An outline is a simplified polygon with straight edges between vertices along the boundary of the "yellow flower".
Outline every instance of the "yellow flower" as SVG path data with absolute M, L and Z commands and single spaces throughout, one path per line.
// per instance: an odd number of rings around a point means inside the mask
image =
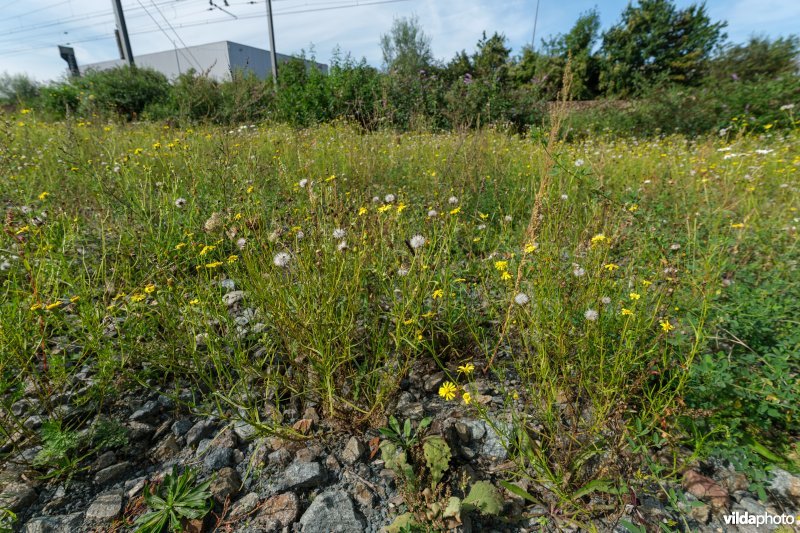
M 24 226 L 15 232 L 16 235 L 19 235 L 28 231 L 29 230 L 29 226 L 27 225 L 25 226 Z
M 510 280 L 512 279 L 512 275 L 507 271 L 503 271 L 501 275 L 501 279 L 505 281 Z
M 600 233 L 591 238 L 591 244 L 594 245 L 608 240 L 606 236 L 604 234 Z
M 494 268 L 502 272 L 506 270 L 508 266 L 508 261 L 503 260 L 499 260 L 494 262 Z
M 663 331 L 667 333 L 672 330 L 675 329 L 674 327 L 668 320 L 664 319 L 659 322 L 660 325 Z
M 626 308 L 622 308 L 622 315 L 625 316 L 633 316 L 633 312 L 629 309 Z
M 406 204 L 402 203 L 401 203 L 397 205 L 397 212 L 398 214 L 402 212 L 407 206 Z
M 182 242 L 180 243 L 179 243 L 175 246 L 175 250 L 179 250 L 186 246 L 186 243 Z
M 450 215 L 455 215 L 461 212 L 461 208 L 460 206 L 455 208 L 450 211 Z
M 632 204 L 628 209 L 629 212 L 636 212 L 638 209 L 639 208 L 637 204 Z
M 243 216 L 241 213 L 236 213 L 234 216 L 234 220 L 241 220 Z
M 746 226 L 742 223 L 732 223 L 730 227 L 734 229 L 740 229 L 745 227 Z
M 20 110 L 20 112 L 23 115 L 27 114 L 31 112 L 31 109 L 27 109 L 27 108 Z
M 386 204 L 378 208 L 378 212 L 382 213 L 387 211 L 392 208 L 391 204 Z
M 629 298 L 633 301 L 639 300 L 640 299 L 640 295 L 638 293 L 632 292 L 629 294 Z
M 46 306 L 45 307 L 46 310 L 51 310 L 60 307 L 62 303 L 60 301 L 56 301 Z
M 439 396 L 449 401 L 454 399 L 456 395 L 457 388 L 455 384 L 449 381 L 445 381 L 440 387 L 438 392 Z
M 615 270 L 619 268 L 619 266 L 613 263 L 609 263 L 604 265 L 604 268 L 608 270 L 609 272 L 613 272 Z
M 443 290 L 441 289 L 437 289 L 432 292 L 432 297 L 434 300 L 437 299 L 442 298 L 443 294 Z
M 253 186 L 249 186 L 247 190 L 247 194 L 252 194 L 254 190 L 254 188 Z
M 203 256 L 212 251 L 217 247 L 213 245 L 205 245 L 201 250 L 199 254 L 199 256 Z
M 463 403 L 468 406 L 471 402 L 471 396 L 469 392 L 464 392 L 462 396 Z
M 527 254 L 533 253 L 537 248 L 537 244 L 530 243 L 525 246 L 524 251 Z
M 144 287 L 144 289 L 145 293 L 150 294 L 154 292 L 156 288 L 154 284 L 151 283 Z
M 228 264 L 231 264 L 236 262 L 237 260 L 238 262 L 238 255 L 230 255 L 227 259 Z
M 38 195 L 38 199 L 42 201 L 44 201 L 50 193 L 46 191 L 44 191 Z
M 328 182 L 332 181 L 336 179 L 336 177 L 335 175 L 331 175 L 324 180 L 327 182 Z
M 216 268 L 222 265 L 224 263 L 221 261 L 216 261 L 214 262 L 213 262 L 205 264 L 205 268 L 210 269 Z
M 479 212 L 479 216 L 482 220 L 486 220 L 488 218 L 488 214 L 480 213 Z
M 200 303 L 200 300 L 196 298 L 193 299 L 189 301 L 189 305 L 196 305 Z
M 42 307 L 43 306 L 39 303 L 34 303 L 30 308 L 31 311 L 35 311 L 41 309 Z
M 365 207 L 361 207 L 358 211 L 358 216 L 361 216 L 367 213 L 368 211 L 369 210 Z
M 647 280 L 643 280 L 642 283 L 644 287 L 650 287 L 648 286 L 652 285 L 652 281 Z
M 138 293 L 131 296 L 131 301 L 135 302 L 139 302 L 145 299 L 146 298 L 145 294 Z
M 470 362 L 469 362 L 459 366 L 458 365 L 457 369 L 459 373 L 470 374 L 475 371 L 475 365 Z

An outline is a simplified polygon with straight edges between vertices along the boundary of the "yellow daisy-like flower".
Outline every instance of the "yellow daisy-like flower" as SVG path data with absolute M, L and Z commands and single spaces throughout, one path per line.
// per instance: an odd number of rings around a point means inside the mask
M 443 294 L 444 294 L 442 289 L 437 289 L 433 291 L 432 296 L 433 299 L 437 299 L 442 298 Z
M 608 240 L 606 236 L 604 234 L 600 233 L 591 238 L 591 243 L 592 245 L 601 243 Z
M 39 303 L 34 303 L 30 308 L 31 311 L 35 311 L 41 309 L 42 307 L 43 306 Z
M 254 188 L 253 186 L 249 186 L 247 190 L 247 194 L 252 194 L 254 190 Z
M 22 227 L 15 232 L 15 235 L 19 235 L 26 232 L 30 229 L 28 225 Z
M 629 212 L 636 212 L 638 209 L 639 208 L 637 204 L 632 204 L 628 209 Z
M 186 245 L 186 243 L 182 242 L 180 243 L 179 243 L 175 246 L 175 250 L 179 250 L 185 247 Z
M 461 212 L 461 208 L 460 206 L 455 208 L 450 211 L 450 215 L 455 215 Z
M 42 201 L 44 201 L 50 193 L 46 191 L 44 191 L 38 195 L 38 199 Z
M 673 325 L 667 320 L 665 319 L 666 320 L 661 320 L 659 323 L 662 329 L 665 333 L 667 333 L 672 330 L 675 329 Z
M 238 262 L 238 255 L 230 255 L 227 259 L 228 264 L 231 264 L 236 262 L 237 260 Z
M 203 256 L 212 251 L 217 247 L 213 245 L 205 245 L 201 250 L 199 253 L 199 256 Z
M 452 400 L 456 397 L 457 388 L 455 384 L 449 381 L 445 381 L 440 387 L 438 392 L 439 396 L 443 398 L 448 401 Z
M 205 264 L 205 268 L 210 269 L 216 268 L 222 265 L 224 263 L 221 261 L 216 261 L 214 262 L 213 262 Z
M 652 285 L 652 281 L 647 280 L 643 280 L 642 283 L 644 287 L 650 287 L 648 286 Z
M 387 211 L 392 208 L 391 204 L 386 204 L 378 208 L 378 212 L 382 213 Z
M 397 205 L 397 212 L 398 214 L 402 212 L 403 210 L 407 208 L 407 205 L 403 203 L 401 203 Z
M 131 301 L 135 302 L 139 302 L 145 299 L 147 295 L 140 293 L 138 293 L 131 296 Z
M 639 300 L 641 296 L 637 293 L 635 292 L 631 292 L 629 295 L 630 300 L 635 301 Z
M 368 209 L 365 207 L 361 207 L 358 211 L 358 216 L 362 216 L 368 212 Z
M 145 293 L 150 294 L 154 292 L 156 288 L 154 284 L 151 283 L 144 287 L 144 289 Z
M 475 371 L 475 365 L 470 362 L 469 362 L 459 366 L 458 365 L 457 369 L 459 373 L 470 374 Z
M 527 254 L 533 253 L 537 248 L 537 244 L 530 243 L 525 246 L 524 251 Z
M 501 279 L 505 281 L 510 280 L 512 279 L 512 275 L 507 271 L 503 271 L 501 275 Z
M 609 263 L 604 265 L 604 268 L 610 272 L 614 272 L 613 271 L 618 269 L 620 267 L 619 266 L 613 263 Z
M 499 260 L 494 262 L 494 268 L 502 272 L 502 271 L 506 271 L 508 266 L 508 261 L 503 260 Z
M 464 392 L 462 396 L 463 403 L 466 405 L 468 405 L 470 404 L 472 400 L 471 395 L 469 392 Z
M 193 299 L 189 301 L 189 305 L 196 305 L 200 303 L 200 300 L 196 298 Z
M 621 310 L 623 316 L 633 316 L 633 312 L 629 309 L 625 308 L 622 308 L 622 312 Z

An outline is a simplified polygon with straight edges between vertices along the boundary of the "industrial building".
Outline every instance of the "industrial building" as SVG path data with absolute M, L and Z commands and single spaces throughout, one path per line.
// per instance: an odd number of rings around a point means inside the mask
M 135 55 L 134 59 L 137 66 L 148 67 L 160 72 L 172 80 L 192 69 L 196 72 L 217 80 L 230 80 L 234 72 L 252 73 L 262 79 L 271 74 L 271 61 L 269 51 L 229 41 L 221 41 L 212 43 L 147 54 Z M 127 64 L 121 59 L 81 65 L 81 71 L 112 69 Z M 328 65 L 306 61 L 309 67 L 315 64 L 323 73 L 327 73 Z M 293 56 L 277 54 L 278 63 L 290 60 Z

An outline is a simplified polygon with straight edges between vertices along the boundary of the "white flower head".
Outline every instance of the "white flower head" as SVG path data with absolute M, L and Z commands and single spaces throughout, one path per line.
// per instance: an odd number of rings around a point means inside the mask
M 243 250 L 245 247 L 247 242 L 245 238 L 240 238 L 236 241 L 236 245 L 238 249 Z
M 409 242 L 411 248 L 415 250 L 421 248 L 426 242 L 426 238 L 418 234 L 414 234 L 416 235 L 412 236 Z
M 504 219 L 504 222 L 508 223 L 512 222 L 513 219 L 511 215 L 505 215 L 503 221 Z
M 567 201 L 569 197 L 568 196 L 567 194 L 562 194 L 560 197 L 562 201 Z
M 337 250 L 339 251 L 343 251 L 347 249 L 348 248 L 347 243 L 345 240 L 341 240 L 337 245 Z
M 373 202 L 371 203 L 378 203 L 380 202 L 380 198 L 378 196 L 374 196 L 371 201 Z
M 334 239 L 342 239 L 344 238 L 346 233 L 344 229 L 340 228 L 336 228 L 335 230 L 334 228 L 333 235 Z
M 433 218 L 438 216 L 438 212 L 434 209 L 430 209 L 427 214 L 427 215 L 429 218 Z
M 298 184 L 300 188 L 304 188 L 306 187 L 308 183 L 308 179 L 304 178 L 298 182 Z
M 450 196 L 448 199 L 448 203 L 451 205 L 455 205 L 459 203 L 459 199 L 455 196 Z
M 305 236 L 304 232 L 302 230 L 298 230 L 295 234 L 295 238 L 298 240 L 302 240 Z
M 287 252 L 283 251 L 276 254 L 273 259 L 273 263 L 278 267 L 282 268 L 286 268 L 291 260 L 291 255 Z
M 596 321 L 599 315 L 598 311 L 590 308 L 585 311 L 584 316 L 588 321 Z
M 672 251 L 676 251 L 680 249 L 681 247 L 681 245 L 677 243 L 675 243 L 671 245 L 670 248 Z
M 24 205 L 20 207 L 20 211 L 24 214 L 28 214 L 32 212 L 32 208 L 26 205 Z
M 181 208 L 185 206 L 187 202 L 186 198 L 180 197 L 174 201 L 174 205 L 178 208 Z
M 585 275 L 586 272 L 585 269 L 580 266 L 576 264 L 573 264 L 573 275 L 577 277 L 581 277 Z
M 580 158 L 575 161 L 575 165 L 576 167 L 580 167 L 584 165 L 584 160 Z
M 395 195 L 390 193 L 388 194 L 386 194 L 384 198 L 385 203 L 393 203 L 396 199 Z
M 606 296 L 602 296 L 600 300 L 602 304 L 607 305 L 609 305 L 611 302 L 611 298 Z
M 528 295 L 524 293 L 520 292 L 521 293 L 516 294 L 514 298 L 514 302 L 519 306 L 523 306 L 529 303 L 530 300 Z
M 780 106 L 780 110 L 785 111 L 789 111 L 793 109 L 794 109 L 795 105 L 794 103 L 789 103 L 791 104 L 787 104 Z
M 397 273 L 399 276 L 404 277 L 409 274 L 409 269 L 407 268 L 408 267 L 402 266 L 398 268 Z

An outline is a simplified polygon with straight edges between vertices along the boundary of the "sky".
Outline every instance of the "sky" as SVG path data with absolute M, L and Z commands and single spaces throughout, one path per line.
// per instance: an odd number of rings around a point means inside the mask
M 537 0 L 273 0 L 276 48 L 279 53 L 293 54 L 314 49 L 317 60 L 327 64 L 336 46 L 377 67 L 381 66 L 380 36 L 389 31 L 394 18 L 416 15 L 431 39 L 434 56 L 445 61 L 462 49 L 472 52 L 483 31 L 504 33 L 515 54 L 532 41 Z M 117 58 L 118 53 L 113 34 L 115 26 L 111 0 L 0 0 L 0 72 L 25 73 L 40 81 L 59 79 L 65 75 L 67 65 L 58 55 L 57 44 L 74 46 L 79 65 Z M 266 0 L 122 0 L 134 55 L 227 40 L 267 49 Z M 706 4 L 712 20 L 726 20 L 729 41 L 742 42 L 752 35 L 765 35 L 773 38 L 800 32 L 800 0 L 708 0 Z M 629 0 L 539 0 L 536 40 L 538 47 L 543 37 L 567 32 L 580 14 L 594 7 L 598 8 L 603 29 L 615 24 Z M 692 0 L 674 0 L 679 7 L 691 6 Z

